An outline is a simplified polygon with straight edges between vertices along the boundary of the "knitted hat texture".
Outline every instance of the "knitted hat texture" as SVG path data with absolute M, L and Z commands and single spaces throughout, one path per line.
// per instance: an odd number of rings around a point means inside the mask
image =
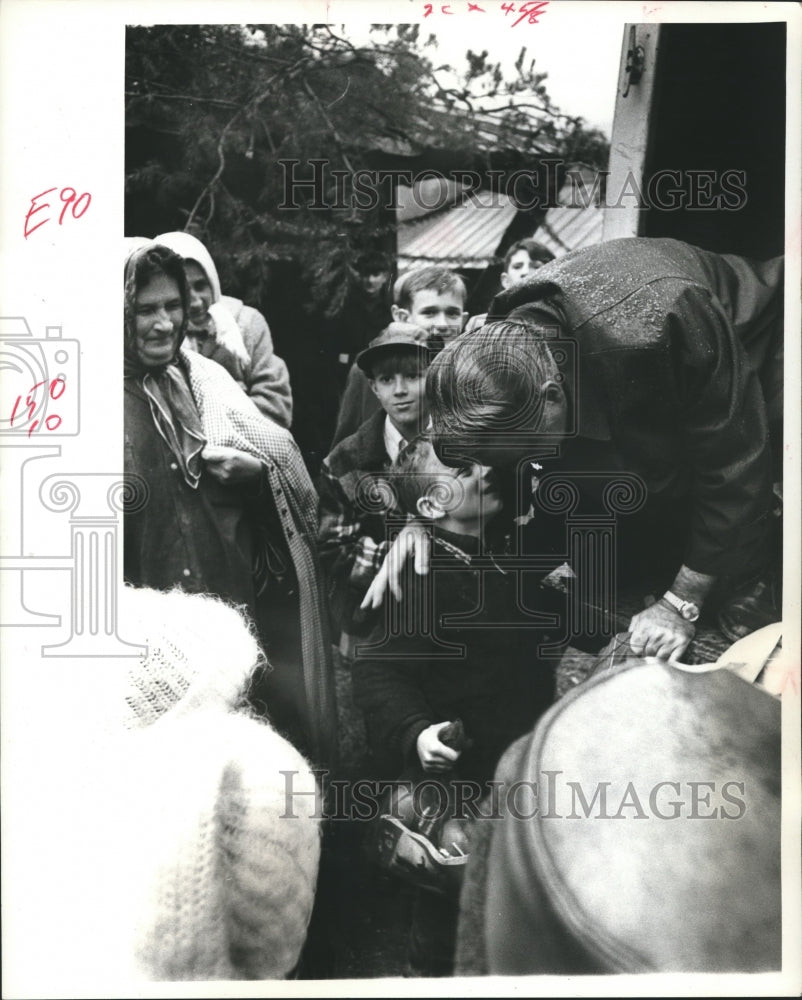
M 45 945 L 49 960 L 41 963 L 41 995 L 132 996 L 137 982 L 280 979 L 292 972 L 303 946 L 314 899 L 320 852 L 317 786 L 309 762 L 287 741 L 244 706 L 243 693 L 261 654 L 248 623 L 238 610 L 210 597 L 127 588 L 120 594 L 119 634 L 130 642 L 148 645 L 147 655 L 82 661 L 25 677 L 32 693 L 48 687 L 40 709 L 52 738 L 29 762 L 27 855 L 36 863 L 16 876 L 28 884 L 16 916 L 20 932 Z

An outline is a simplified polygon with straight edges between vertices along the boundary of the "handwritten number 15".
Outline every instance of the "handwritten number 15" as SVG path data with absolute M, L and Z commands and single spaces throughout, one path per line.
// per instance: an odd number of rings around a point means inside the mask
M 28 438 L 40 424 L 40 420 L 32 420 L 37 404 L 34 395 L 39 387 L 47 384 L 47 380 L 43 380 L 31 387 L 26 396 L 25 405 L 28 409 L 27 421 L 33 421 L 28 431 Z M 59 399 L 66 389 L 65 379 L 60 376 L 50 380 L 48 392 L 50 396 L 54 401 Z M 51 414 L 44 421 L 47 430 L 52 431 L 56 430 L 62 423 L 62 418 L 56 414 Z M 18 396 L 15 402 L 10 419 L 10 424 L 12 427 L 22 401 L 22 396 Z

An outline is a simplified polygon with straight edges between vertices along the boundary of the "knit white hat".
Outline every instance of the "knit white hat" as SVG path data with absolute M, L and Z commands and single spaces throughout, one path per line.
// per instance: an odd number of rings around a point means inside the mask
M 143 588 L 125 587 L 121 602 L 121 618 L 129 635 L 135 635 L 149 647 L 146 657 L 126 660 L 123 697 L 126 728 L 146 727 L 171 711 L 175 717 L 210 705 L 231 710 L 239 703 L 253 671 L 262 657 L 254 632 L 243 612 L 219 599 L 205 595 L 189 595 L 179 589 L 166 593 Z
M 259 656 L 257 643 L 240 612 L 211 597 L 125 588 L 120 597 L 119 633 L 129 641 L 148 644 L 147 656 L 86 662 L 52 676 L 58 709 L 51 714 L 54 753 L 39 773 L 33 810 L 42 832 L 28 901 L 35 912 L 45 975 L 58 981 L 58 995 L 91 995 L 100 987 L 109 996 L 128 996 L 135 981 L 271 979 L 284 977 L 296 966 L 313 905 L 320 850 L 317 787 L 309 764 L 287 741 L 243 707 L 242 695 Z

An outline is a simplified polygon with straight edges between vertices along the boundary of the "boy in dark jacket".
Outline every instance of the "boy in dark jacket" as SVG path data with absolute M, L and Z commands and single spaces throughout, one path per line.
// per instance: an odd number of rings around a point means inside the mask
M 553 670 L 537 659 L 536 648 L 555 621 L 550 615 L 520 606 L 517 597 L 519 574 L 506 564 L 497 538 L 493 553 L 486 527 L 503 506 L 494 470 L 477 464 L 451 469 L 438 461 L 428 435 L 422 435 L 405 448 L 392 468 L 392 482 L 401 512 L 429 521 L 433 540 L 431 571 L 424 577 L 409 573 L 405 582 L 414 589 L 402 603 L 390 605 L 387 616 L 368 643 L 359 644 L 352 677 L 356 700 L 365 713 L 371 745 L 381 770 L 390 777 L 409 770 L 432 773 L 455 772 L 480 782 L 491 779 L 500 754 L 553 701 Z M 461 718 L 471 747 L 460 753 L 440 743 L 438 733 L 455 718 Z
M 476 463 L 453 469 L 440 463 L 426 434 L 407 445 L 392 469 L 392 481 L 401 511 L 430 522 L 433 546 L 430 574 L 422 577 L 409 572 L 405 581 L 411 589 L 401 603 L 390 603 L 385 620 L 366 644 L 357 644 L 352 676 L 355 701 L 365 714 L 369 742 L 382 776 L 406 779 L 412 785 L 435 777 L 442 787 L 441 804 L 454 801 L 454 778 L 475 804 L 483 797 L 501 754 L 551 704 L 554 694 L 554 666 L 538 659 L 537 648 L 554 619 L 520 605 L 518 576 L 498 545 L 494 554 L 485 529 L 503 506 L 494 471 Z M 449 973 L 457 896 L 447 893 L 445 898 L 419 896 L 413 921 L 411 959 L 420 971 L 430 974 Z M 468 843 L 450 822 L 443 805 L 439 833 L 431 835 L 436 847 L 446 849 Z M 465 741 L 455 747 L 444 733 L 459 718 Z M 440 842 L 445 828 L 451 831 L 447 842 Z

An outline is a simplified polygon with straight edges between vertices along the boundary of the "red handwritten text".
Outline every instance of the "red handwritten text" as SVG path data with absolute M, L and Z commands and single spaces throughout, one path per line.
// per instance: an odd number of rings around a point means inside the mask
M 512 24 L 513 28 L 526 19 L 531 24 L 538 24 L 538 18 L 545 10 L 548 5 L 549 0 L 526 0 L 518 6 L 511 2 L 500 3 L 500 10 L 506 15 L 516 12 L 519 16 Z M 428 18 L 433 14 L 452 15 L 459 12 L 452 9 L 455 4 L 444 4 L 424 3 L 423 19 Z M 477 12 L 486 13 L 486 8 L 477 3 L 467 0 L 467 13 Z
M 87 192 L 78 195 L 74 188 L 68 186 L 60 189 L 58 198 L 63 204 L 58 219 L 58 224 L 62 226 L 67 210 L 71 207 L 71 214 L 73 219 L 80 219 L 87 211 L 91 202 L 91 195 Z M 52 187 L 32 197 L 30 207 L 25 217 L 24 228 L 24 234 L 25 240 L 53 217 L 49 215 L 37 221 L 35 225 L 31 225 L 34 215 L 51 208 L 50 201 L 43 202 L 39 200 L 56 191 L 58 187 Z M 54 210 L 58 210 L 58 203 L 54 197 Z
M 33 419 L 38 403 L 35 397 L 37 389 L 48 384 L 48 393 L 51 399 L 55 401 L 62 396 L 66 388 L 66 381 L 61 375 L 51 380 L 43 380 L 31 387 L 26 396 L 24 405 L 28 410 L 25 422 L 31 421 L 31 425 L 28 430 L 28 438 L 40 425 L 40 421 Z M 56 414 L 50 414 L 45 418 L 44 425 L 48 431 L 56 431 L 62 422 L 62 418 Z M 13 426 L 22 402 L 22 396 L 17 396 L 10 418 L 10 425 Z
M 544 13 L 549 1 L 550 0 L 526 0 L 517 7 L 517 12 L 520 16 L 512 23 L 512 27 L 515 27 L 527 18 L 529 24 L 537 24 L 539 16 Z M 512 3 L 503 3 L 500 8 L 507 14 L 516 12 L 516 6 Z

